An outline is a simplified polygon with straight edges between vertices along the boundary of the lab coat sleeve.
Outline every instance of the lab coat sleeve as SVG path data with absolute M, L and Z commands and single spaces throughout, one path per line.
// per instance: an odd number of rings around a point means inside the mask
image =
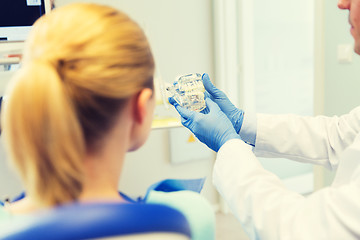
M 257 114 L 257 129 L 254 153 L 259 157 L 279 157 L 326 166 L 329 169 L 337 169 L 339 156 L 348 146 L 352 144 L 356 136 L 360 131 L 360 107 L 357 107 L 348 114 L 340 116 L 328 117 L 323 116 L 315 117 L 308 117 L 293 115 L 277 115 Z
M 338 188 L 325 188 L 307 197 L 286 189 L 278 177 L 263 168 L 253 153 L 251 147 L 240 140 L 234 139 L 225 143 L 219 150 L 214 168 L 213 177 L 214 184 L 244 228 L 250 239 L 274 240 L 319 239 L 358 239 L 360 232 L 358 216 L 360 215 L 358 200 L 360 196 L 358 186 L 354 184 L 343 185 Z
M 239 133 L 240 136 L 243 141 L 250 145 L 255 146 L 256 136 L 256 132 L 257 128 L 256 123 L 257 125 L 257 118 L 255 113 L 250 112 L 246 112 L 244 115 L 243 123 Z

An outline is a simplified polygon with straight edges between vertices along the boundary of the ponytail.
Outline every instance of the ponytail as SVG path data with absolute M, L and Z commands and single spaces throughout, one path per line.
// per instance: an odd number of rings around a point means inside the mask
M 67 94 L 65 84 L 60 77 L 56 67 L 48 61 L 35 60 L 27 63 L 16 75 L 8 92 L 8 97 L 4 102 L 3 131 L 9 154 L 22 177 L 29 195 L 44 206 L 51 206 L 77 199 L 82 190 L 83 176 L 83 160 L 85 152 L 85 144 L 80 124 L 78 120 L 76 111 L 71 100 Z

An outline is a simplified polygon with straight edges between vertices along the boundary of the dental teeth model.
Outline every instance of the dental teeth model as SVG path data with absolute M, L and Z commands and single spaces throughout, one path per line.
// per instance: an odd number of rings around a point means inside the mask
M 206 108 L 205 98 L 204 94 L 205 90 L 202 80 L 202 76 L 197 73 L 193 74 L 190 74 L 179 77 L 173 84 L 173 85 L 166 88 L 169 96 L 173 97 L 176 102 L 181 106 L 190 110 L 199 112 Z

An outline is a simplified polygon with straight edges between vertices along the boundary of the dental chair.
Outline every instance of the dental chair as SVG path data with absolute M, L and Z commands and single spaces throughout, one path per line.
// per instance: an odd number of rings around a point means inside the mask
M 191 231 L 187 220 L 182 213 L 177 210 L 163 205 L 155 204 L 146 204 L 140 203 L 136 204 L 102 203 L 93 203 L 89 204 L 73 204 L 60 207 L 40 213 L 32 215 L 27 224 L 16 229 L 12 232 L 0 238 L 6 240 L 22 240 L 26 239 L 47 240 L 75 240 L 86 239 L 139 240 L 180 240 L 191 239 Z

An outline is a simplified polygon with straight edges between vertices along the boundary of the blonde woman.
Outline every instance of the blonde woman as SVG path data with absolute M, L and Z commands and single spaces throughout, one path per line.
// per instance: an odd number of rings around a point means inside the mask
M 11 160 L 20 175 L 26 190 L 26 198 L 0 209 L 0 224 L 16 224 L 17 219 L 39 210 L 73 202 L 104 202 L 109 201 L 128 202 L 118 194 L 118 184 L 126 152 L 140 148 L 146 140 L 150 131 L 155 102 L 153 87 L 154 60 L 147 39 L 139 26 L 126 15 L 112 8 L 93 4 L 82 4 L 78 3 L 62 7 L 39 19 L 35 24 L 27 42 L 23 58 L 23 65 L 12 81 L 4 106 L 2 117 L 4 141 Z M 182 191 L 172 197 L 171 194 L 150 195 L 147 201 L 167 204 L 179 209 L 187 216 L 193 231 L 193 239 L 212 239 L 214 218 L 209 204 L 199 195 L 192 192 Z M 207 218 L 206 223 L 202 222 L 200 218 Z M 182 204 L 177 204 L 180 198 Z

